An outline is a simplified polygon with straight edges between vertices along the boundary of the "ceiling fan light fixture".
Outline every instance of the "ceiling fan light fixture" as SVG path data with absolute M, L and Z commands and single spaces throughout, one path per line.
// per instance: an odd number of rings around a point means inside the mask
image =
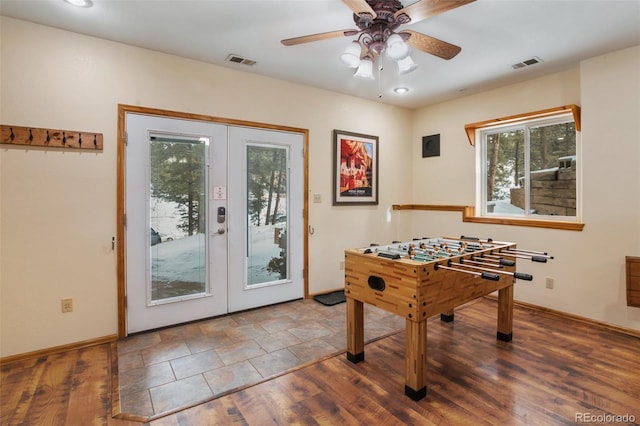
M 374 78 L 373 73 L 373 63 L 369 58 L 361 60 L 357 70 L 354 74 L 355 77 L 361 78 L 372 79 Z
M 406 74 L 411 72 L 416 69 L 418 65 L 412 60 L 411 56 L 406 56 L 405 58 L 398 61 L 397 60 L 398 70 L 399 74 Z
M 394 60 L 398 61 L 406 58 L 409 54 L 409 47 L 403 39 L 399 34 L 393 34 L 388 37 L 386 44 L 386 52 L 387 56 Z
M 357 68 L 361 62 L 360 57 L 362 49 L 360 44 L 357 42 L 353 42 L 348 45 L 344 51 L 339 57 L 340 63 L 350 68 Z

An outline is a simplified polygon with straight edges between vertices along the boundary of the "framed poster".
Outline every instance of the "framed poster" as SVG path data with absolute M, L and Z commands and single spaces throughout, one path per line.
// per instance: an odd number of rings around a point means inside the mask
M 338 130 L 333 130 L 333 205 L 378 205 L 378 137 Z

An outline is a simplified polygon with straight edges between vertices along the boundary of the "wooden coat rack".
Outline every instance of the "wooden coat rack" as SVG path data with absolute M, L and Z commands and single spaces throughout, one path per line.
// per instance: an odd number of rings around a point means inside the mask
M 103 134 L 97 133 L 51 129 L 5 125 L 0 125 L 0 144 L 23 145 L 34 146 L 46 148 L 63 148 L 97 150 L 103 150 Z

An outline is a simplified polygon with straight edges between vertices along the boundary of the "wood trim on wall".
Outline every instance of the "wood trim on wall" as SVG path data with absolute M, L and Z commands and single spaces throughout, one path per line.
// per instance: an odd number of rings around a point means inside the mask
M 115 334 L 73 343 L 53 347 L 6 357 L 0 359 L 0 365 L 6 364 L 27 359 L 37 358 L 74 350 L 82 349 L 88 347 L 112 342 L 116 341 L 117 337 Z
M 591 326 L 598 327 L 605 329 L 606 331 L 624 334 L 640 338 L 640 330 L 623 327 L 597 320 L 572 314 L 537 305 L 522 301 L 514 300 L 514 304 L 521 307 L 557 316 L 561 318 L 569 319 L 587 324 Z M 497 299 L 497 296 L 492 295 L 488 295 L 487 298 Z
M 511 218 L 503 217 L 491 217 L 475 216 L 475 209 L 473 206 L 451 205 L 404 204 L 396 204 L 392 205 L 392 210 L 410 210 L 433 211 L 443 211 L 462 212 L 462 222 L 467 222 L 493 224 L 530 227 L 565 230 L 580 231 L 584 228 L 584 223 L 561 221 L 548 221 L 532 219 Z
M 129 105 L 118 104 L 117 164 L 117 243 L 117 275 L 118 331 L 118 338 L 126 338 L 126 308 L 127 300 L 126 295 L 125 232 L 124 226 L 125 202 L 125 132 L 126 126 L 125 119 L 126 113 L 133 113 L 146 115 L 187 119 L 234 126 L 240 126 L 271 130 L 299 133 L 303 135 L 304 155 L 303 188 L 304 192 L 303 209 L 303 273 L 304 299 L 309 298 L 308 265 L 309 228 L 308 211 L 308 196 L 309 178 L 308 169 L 309 159 L 308 155 L 309 149 L 309 130 L 300 128 L 205 115 Z
M 108 343 L 114 344 L 118 338 L 115 334 L 97 338 L 78 342 L 11 356 L 5 357 L 0 359 L 0 365 L 3 365 L 18 361 L 52 355 L 60 353 Z M 522 307 L 547 313 L 563 318 L 567 318 L 585 323 L 586 324 L 603 328 L 607 331 L 629 335 L 640 338 L 640 331 L 607 323 L 600 321 L 564 312 L 525 302 L 514 300 L 514 304 Z M 112 345 L 112 352 L 114 355 L 116 371 L 117 371 L 117 353 Z M 485 298 L 497 299 L 497 296 L 489 295 Z

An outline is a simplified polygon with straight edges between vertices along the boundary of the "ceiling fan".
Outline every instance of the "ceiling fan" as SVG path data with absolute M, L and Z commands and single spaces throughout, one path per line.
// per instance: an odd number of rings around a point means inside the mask
M 353 12 L 354 21 L 358 29 L 352 29 L 333 31 L 286 39 L 280 42 L 286 46 L 290 46 L 340 37 L 357 37 L 340 56 L 340 62 L 347 66 L 358 69 L 354 75 L 373 78 L 371 70 L 373 61 L 384 52 L 398 63 L 400 73 L 405 73 L 415 69 L 416 65 L 409 56 L 409 46 L 421 51 L 434 55 L 446 60 L 452 59 L 461 51 L 460 47 L 424 34 L 404 29 L 397 31 L 401 25 L 414 23 L 475 1 L 476 0 L 419 0 L 405 8 L 399 0 L 342 0 Z

